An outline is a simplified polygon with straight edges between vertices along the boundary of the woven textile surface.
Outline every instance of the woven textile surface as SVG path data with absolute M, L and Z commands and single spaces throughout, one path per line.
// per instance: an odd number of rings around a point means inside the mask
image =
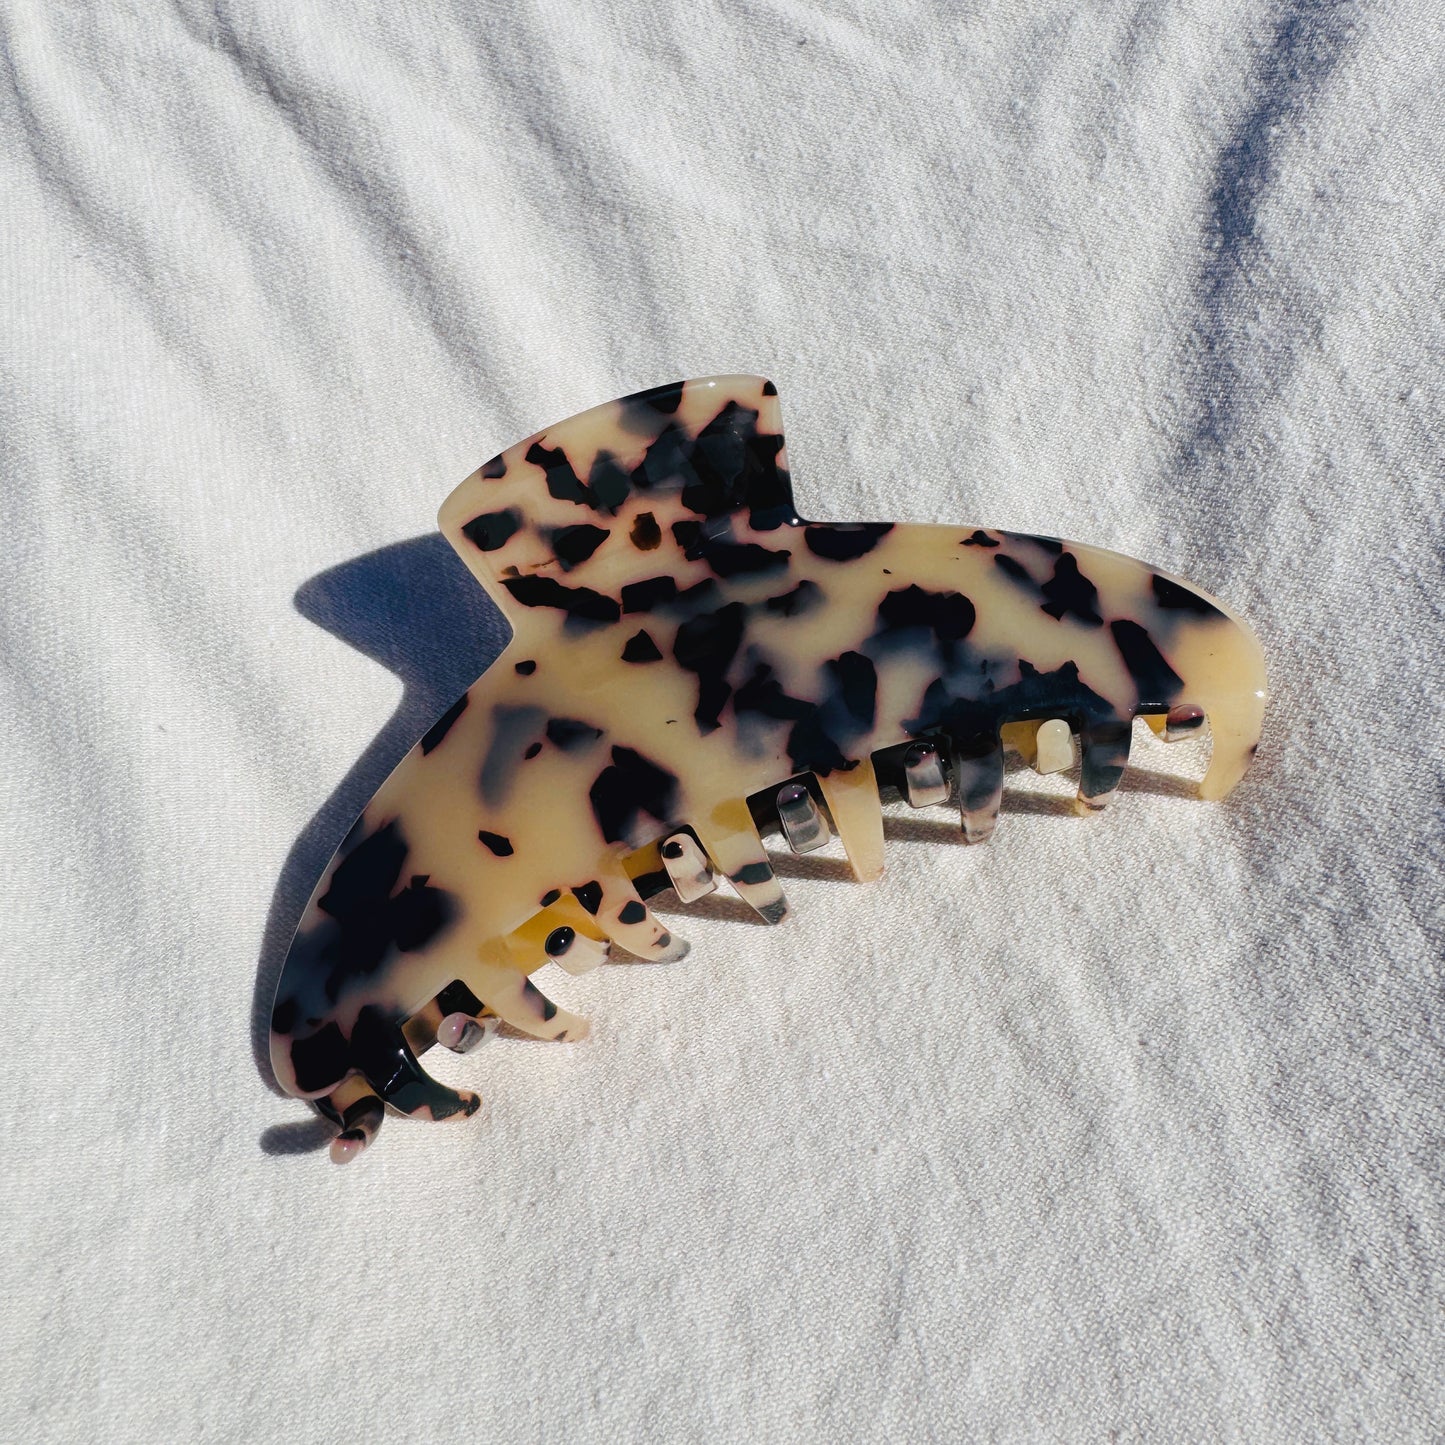
M 8 1101 L 0 1195 L 0 1437 L 8 1441 L 1433 1439 L 1445 1431 L 1442 1042 L 1445 507 L 1445 12 L 1435 3 L 733 3 L 64 3 L 0 0 L 0 583 L 0 1061 Z M 1047 533 L 1138 555 L 1219 595 L 1259 630 L 1274 693 L 1256 768 L 1223 804 L 1186 796 L 1205 754 L 1142 738 L 1119 798 L 1102 817 L 1072 817 L 1068 780 L 1012 771 L 996 839 L 965 848 L 947 811 L 890 810 L 885 880 L 857 887 L 837 851 L 778 863 L 794 916 L 769 929 L 724 895 L 669 918 L 694 946 L 680 965 L 608 967 L 548 986 L 594 1028 L 574 1046 L 509 1039 L 427 1066 L 484 1094 L 478 1118 L 442 1127 L 391 1119 L 360 1163 L 336 1170 L 306 1106 L 277 1093 L 264 1062 L 264 1020 L 281 955 L 319 870 L 385 773 L 503 645 L 506 627 L 432 527 L 440 500 L 485 458 L 539 428 L 613 396 L 680 378 L 742 370 L 778 383 L 800 509 L 818 519 L 936 521 Z

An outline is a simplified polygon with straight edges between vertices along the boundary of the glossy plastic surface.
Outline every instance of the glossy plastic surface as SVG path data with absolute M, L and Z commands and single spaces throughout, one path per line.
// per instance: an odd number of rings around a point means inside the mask
M 878 779 L 921 806 L 954 797 L 968 841 L 988 839 L 1000 807 L 1006 742 L 1045 769 L 1071 766 L 1073 733 L 1081 750 L 1080 810 L 1100 809 L 1113 793 L 1127 760 L 1131 719 L 1143 714 L 1163 737 L 1192 736 L 1207 717 L 1214 753 L 1200 795 L 1222 798 L 1246 771 L 1257 744 L 1267 685 L 1259 645 L 1245 625 L 1212 597 L 1142 563 L 1093 547 L 966 526 L 806 523 L 794 511 L 776 390 L 762 378 L 737 376 L 678 383 L 600 406 L 520 442 L 470 476 L 442 506 L 440 527 L 516 630 L 507 651 L 424 737 L 377 792 L 320 880 L 284 966 L 272 1018 L 271 1055 L 278 1079 L 341 1126 L 333 1157 L 352 1158 L 374 1135 L 385 1105 L 433 1119 L 472 1114 L 479 1100 L 430 1079 L 415 1057 L 441 1033 L 452 1046 L 477 1041 L 466 1020 L 547 1038 L 580 1039 L 587 1024 L 545 999 L 528 976 L 550 960 L 577 971 L 601 961 L 612 943 L 644 959 L 677 960 L 688 946 L 652 915 L 645 898 L 669 885 L 696 899 L 718 873 L 770 923 L 787 913 L 758 826 L 772 821 L 800 848 L 838 833 L 858 879 L 876 879 L 884 864 Z

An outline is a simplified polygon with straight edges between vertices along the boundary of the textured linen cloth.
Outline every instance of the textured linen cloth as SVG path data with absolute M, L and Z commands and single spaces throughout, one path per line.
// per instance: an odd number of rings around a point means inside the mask
M 1445 1219 L 1442 1215 L 1442 490 L 1445 408 L 1443 8 L 1415 3 L 684 4 L 0 3 L 0 367 L 0 858 L 6 1123 L 0 1185 L 0 1437 L 7 1441 L 1433 1439 L 1445 1430 Z M 1259 629 L 1275 693 L 1255 771 L 1223 805 L 1185 796 L 1204 753 L 1140 740 L 1126 789 L 1103 817 L 1071 817 L 1067 781 L 1014 771 L 994 843 L 966 849 L 944 810 L 889 815 L 889 876 L 872 889 L 850 883 L 839 853 L 779 862 L 795 915 L 771 930 L 721 896 L 674 920 L 695 947 L 682 965 L 615 967 L 549 985 L 595 1027 L 576 1047 L 508 1040 L 427 1066 L 484 1092 L 483 1115 L 445 1128 L 391 1118 L 363 1162 L 335 1170 L 305 1106 L 275 1093 L 263 1057 L 269 990 L 306 893 L 374 785 L 503 644 L 505 627 L 431 528 L 441 498 L 499 448 L 591 404 L 674 379 L 736 369 L 777 381 L 804 515 L 978 524 L 1050 533 L 1139 555 L 1222 596 Z

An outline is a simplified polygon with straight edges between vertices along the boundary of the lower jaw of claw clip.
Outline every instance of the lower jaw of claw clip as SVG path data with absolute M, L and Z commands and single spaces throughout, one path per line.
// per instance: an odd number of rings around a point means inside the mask
M 1071 807 L 1079 817 L 1102 812 L 1114 798 L 1128 761 L 1131 721 L 1126 718 L 1091 718 L 1076 731 L 1069 720 L 1059 717 L 949 735 L 930 735 L 875 753 L 856 774 L 802 774 L 746 797 L 727 826 L 697 835 L 691 826 L 677 825 L 627 877 L 648 879 L 649 893 L 671 886 L 684 904 L 702 899 L 725 877 L 768 923 L 780 922 L 787 912 L 761 837 L 780 835 L 795 854 L 811 853 L 838 836 L 861 878 L 878 875 L 865 865 L 883 850 L 882 825 L 861 822 L 850 780 L 860 780 L 873 807 L 896 795 L 916 809 L 951 802 L 959 811 L 964 842 L 981 844 L 992 837 L 1003 797 L 1006 750 L 1017 753 L 1041 775 L 1079 767 L 1080 785 Z M 498 1030 L 500 1002 L 453 983 L 406 1025 L 406 1032 L 388 1044 L 405 1061 L 432 1041 L 461 1054 L 487 1041 Z M 340 1131 L 330 1144 L 330 1157 L 337 1165 L 351 1162 L 367 1149 L 384 1115 L 381 1099 L 365 1092 L 359 1078 L 317 1105 Z M 543 954 L 570 973 L 584 973 L 609 957 L 610 947 L 574 909 L 570 923 L 550 919 L 535 926 Z M 388 1094 L 387 1102 L 416 1117 L 468 1117 L 480 1104 L 475 1095 L 449 1094 L 433 1081 L 435 1097 L 420 1095 L 407 1107 Z M 1204 711 L 1190 705 L 1146 716 L 1155 734 L 1167 741 L 1201 737 L 1207 726 Z M 684 957 L 688 944 L 662 929 L 650 938 L 647 957 L 664 962 Z M 546 1037 L 580 1038 L 582 1030 L 554 1031 Z M 599 911 L 577 895 L 580 904 L 594 919 Z M 547 1022 L 558 1012 L 543 999 Z M 533 1003 L 540 997 L 527 981 Z M 635 924 L 622 910 L 616 918 Z M 640 899 L 623 907 L 640 910 Z M 514 985 L 518 976 L 503 970 Z

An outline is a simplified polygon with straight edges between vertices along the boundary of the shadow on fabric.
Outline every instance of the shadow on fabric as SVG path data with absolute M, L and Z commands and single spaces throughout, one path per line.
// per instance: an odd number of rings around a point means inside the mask
M 1278 232 L 1271 236 L 1265 215 L 1273 187 L 1311 107 L 1318 104 L 1358 34 L 1358 0 L 1292 0 L 1279 10 L 1252 83 L 1252 101 L 1220 150 L 1207 200 L 1202 246 L 1203 264 L 1197 280 L 1198 318 L 1183 365 L 1194 414 L 1181 443 L 1178 468 L 1201 538 L 1210 538 L 1221 567 L 1228 570 L 1237 535 L 1263 536 L 1277 500 L 1270 486 L 1241 487 L 1229 463 L 1264 404 L 1279 397 L 1295 369 L 1295 351 L 1309 345 L 1318 320 L 1318 301 L 1290 272 Z
M 346 832 L 384 780 L 438 716 L 489 667 L 510 639 L 508 624 L 439 533 L 384 547 L 318 574 L 299 589 L 293 601 L 301 615 L 396 674 L 405 688 L 397 710 L 293 843 L 277 881 L 262 940 L 251 1006 L 251 1048 L 258 1073 L 275 1092 L 280 1092 L 269 1060 L 269 1019 L 276 986 L 292 937 L 314 886 Z M 326 1146 L 334 1130 L 316 1118 L 269 1127 L 260 1137 L 262 1151 L 274 1155 L 304 1153 Z

